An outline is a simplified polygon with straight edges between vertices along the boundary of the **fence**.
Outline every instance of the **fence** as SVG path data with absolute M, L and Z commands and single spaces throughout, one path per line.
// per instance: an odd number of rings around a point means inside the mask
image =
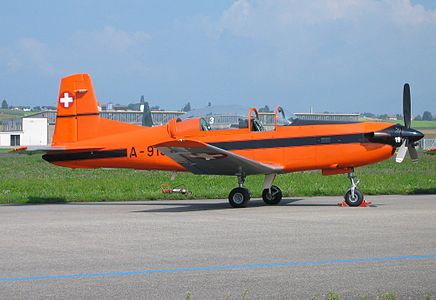
M 436 139 L 423 139 L 419 141 L 419 147 L 425 150 L 428 149 L 436 148 Z

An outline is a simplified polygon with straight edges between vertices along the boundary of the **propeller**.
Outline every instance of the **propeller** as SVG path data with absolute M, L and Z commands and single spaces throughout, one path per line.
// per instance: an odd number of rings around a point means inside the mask
M 412 128 L 411 127 L 411 99 L 410 86 L 406 83 L 403 89 L 403 109 L 404 125 L 397 124 L 380 131 L 373 132 L 368 135 L 369 141 L 377 143 L 388 144 L 397 149 L 396 162 L 401 163 L 404 159 L 407 153 L 408 152 L 413 162 L 418 160 L 418 154 L 415 148 L 418 141 L 424 137 L 424 134 Z
M 404 159 L 408 151 L 412 161 L 416 162 L 418 159 L 418 154 L 415 148 L 415 143 L 418 133 L 420 134 L 422 139 L 422 133 L 419 132 L 411 128 L 411 100 L 410 87 L 408 83 L 405 83 L 403 90 L 403 110 L 404 126 L 400 135 L 402 142 L 397 154 L 396 159 L 396 163 L 401 163 Z
M 408 83 L 405 83 L 403 89 L 403 113 L 404 125 L 406 128 L 410 128 L 411 122 L 411 100 L 410 87 Z

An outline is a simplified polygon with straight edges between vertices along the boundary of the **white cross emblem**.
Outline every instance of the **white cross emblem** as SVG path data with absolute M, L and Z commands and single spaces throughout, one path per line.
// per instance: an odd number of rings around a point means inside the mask
M 74 102 L 74 98 L 70 97 L 68 92 L 65 92 L 63 97 L 58 100 L 63 104 L 64 108 L 68 108 L 70 106 L 70 102 L 71 104 Z

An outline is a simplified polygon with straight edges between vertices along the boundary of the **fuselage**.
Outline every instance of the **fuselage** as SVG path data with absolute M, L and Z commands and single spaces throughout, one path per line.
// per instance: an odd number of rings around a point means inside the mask
M 183 167 L 157 149 L 154 145 L 177 139 L 187 139 L 203 142 L 222 149 L 233 152 L 253 160 L 271 165 L 280 166 L 284 173 L 298 171 L 320 169 L 327 173 L 340 173 L 349 169 L 378 162 L 386 159 L 393 155 L 395 148 L 392 144 L 375 142 L 370 139 L 372 133 L 382 131 L 394 126 L 390 123 L 374 122 L 360 122 L 341 124 L 316 124 L 281 126 L 277 126 L 271 131 L 252 131 L 248 128 L 223 130 L 202 130 L 196 127 L 184 126 L 184 121 L 179 123 L 173 122 L 152 128 L 139 126 L 127 132 L 102 136 L 74 143 L 74 147 L 93 148 L 99 148 L 99 150 L 66 153 L 59 154 L 49 153 L 44 156 L 46 160 L 57 165 L 72 168 L 127 168 L 152 170 L 187 171 Z

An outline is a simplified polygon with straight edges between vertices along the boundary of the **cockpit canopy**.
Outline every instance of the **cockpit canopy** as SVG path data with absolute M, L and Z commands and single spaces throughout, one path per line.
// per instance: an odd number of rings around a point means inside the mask
M 202 131 L 217 130 L 240 129 L 247 129 L 250 131 L 258 132 L 275 130 L 279 126 L 286 126 L 290 124 L 286 117 L 285 113 L 282 107 L 278 106 L 274 113 L 270 112 L 260 112 L 254 107 L 249 108 L 248 115 L 240 113 L 240 107 L 236 106 L 229 106 L 232 107 L 231 113 L 225 113 L 222 107 L 209 107 L 205 109 L 189 112 L 181 119 L 179 118 L 170 120 L 167 126 L 169 134 L 174 137 L 179 136 L 184 136 L 198 133 Z

